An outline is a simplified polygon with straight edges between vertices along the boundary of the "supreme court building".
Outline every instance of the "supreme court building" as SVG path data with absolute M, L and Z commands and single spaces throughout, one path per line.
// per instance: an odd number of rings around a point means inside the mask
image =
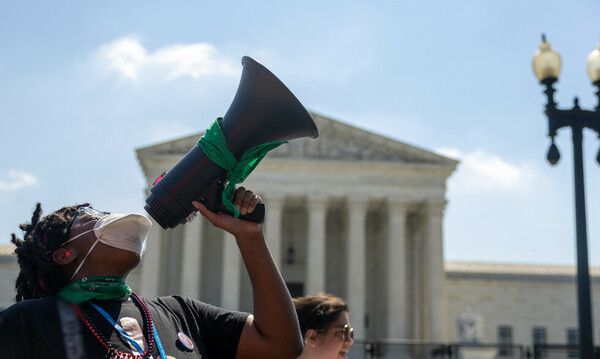
M 577 325 L 577 303 L 574 266 L 558 266 L 443 262 L 443 225 L 447 179 L 459 164 L 455 160 L 312 113 L 321 135 L 316 139 L 296 139 L 270 152 L 243 184 L 261 196 L 266 204 L 267 212 L 264 229 L 271 252 L 293 296 L 325 291 L 343 297 L 349 302 L 351 322 L 359 338 L 392 338 L 449 341 L 510 342 L 529 344 L 535 340 L 556 343 L 572 343 Z M 151 229 L 139 276 L 140 292 L 147 297 L 179 293 L 230 309 L 252 311 L 251 287 L 234 239 L 201 217 L 192 222 L 165 231 L 156 224 Z M 137 154 L 149 187 L 159 175 L 173 167 L 196 144 L 202 133 L 138 149 Z M 592 284 L 600 281 L 599 268 L 591 268 Z M 600 299 L 599 285 L 594 285 L 592 297 Z M 600 324 L 600 308 L 594 308 L 595 322 Z M 470 328 L 460 327 L 465 322 L 476 323 Z M 600 332 L 593 335 L 598 343 Z
M 389 338 L 453 342 L 512 343 L 527 345 L 542 343 L 576 344 L 578 323 L 575 266 L 487 263 L 443 262 L 443 228 L 446 182 L 458 164 L 455 160 L 312 113 L 320 132 L 319 139 L 296 139 L 270 152 L 243 184 L 262 196 L 267 212 L 264 229 L 269 247 L 293 296 L 325 291 L 343 297 L 350 305 L 350 318 L 358 338 L 378 339 Z M 155 223 L 150 231 L 141 265 L 128 276 L 128 282 L 135 291 L 146 297 L 182 294 L 228 309 L 252 311 L 251 287 L 234 239 L 201 217 L 189 223 L 165 231 Z M 187 137 L 137 149 L 137 155 L 149 188 L 158 176 L 171 168 L 196 144 L 202 132 Z M 0 246 L 0 308 L 10 305 L 14 296 L 14 283 L 18 270 L 12 246 Z M 600 268 L 593 266 L 590 270 L 594 321 L 594 343 L 600 343 Z M 484 243 L 484 238 L 471 238 L 473 243 Z
M 444 316 L 443 217 L 447 179 L 455 169 L 457 161 L 317 115 L 312 114 L 321 134 L 318 139 L 295 139 L 270 152 L 243 184 L 262 197 L 267 209 L 265 232 L 269 247 L 293 296 L 324 291 L 344 297 L 351 305 L 351 322 L 360 337 L 443 338 Z M 156 224 L 152 227 L 142 265 L 141 287 L 145 296 L 180 293 L 231 309 L 252 310 L 251 287 L 234 240 L 222 230 L 215 229 L 202 217 L 191 222 L 165 231 Z M 173 167 L 196 143 L 202 134 L 138 149 L 138 157 L 149 185 L 163 172 Z

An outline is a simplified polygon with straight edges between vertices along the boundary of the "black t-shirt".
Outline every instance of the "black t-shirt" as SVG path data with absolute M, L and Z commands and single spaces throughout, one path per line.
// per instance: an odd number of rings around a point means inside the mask
M 243 327 L 248 315 L 247 313 L 227 311 L 187 297 L 171 296 L 152 299 L 143 299 L 150 312 L 152 320 L 168 358 L 234 358 Z M 67 358 L 65 347 L 64 333 L 70 330 L 63 327 L 57 308 L 57 300 L 53 298 L 44 298 L 21 301 L 0 312 L 0 357 L 8 359 L 13 358 Z M 142 343 L 142 350 L 148 349 L 144 319 L 141 311 L 132 299 L 124 300 L 93 301 L 104 310 L 135 340 Z M 131 354 L 132 348 L 128 341 L 94 308 L 88 302 L 80 306 L 100 335 L 118 351 Z M 85 352 L 85 358 L 105 358 L 107 350 L 81 321 L 77 319 L 81 336 L 76 337 L 82 341 Z M 193 350 L 186 349 L 178 335 L 180 332 L 192 340 Z M 159 358 L 158 351 L 155 344 L 152 349 L 152 358 Z

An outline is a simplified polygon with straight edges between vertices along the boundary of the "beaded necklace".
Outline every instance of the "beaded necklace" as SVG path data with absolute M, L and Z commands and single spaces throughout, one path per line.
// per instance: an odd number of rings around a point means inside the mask
M 121 352 L 115 349 L 99 331 L 90 319 L 88 315 L 82 312 L 80 308 L 74 304 L 71 304 L 75 312 L 81 320 L 87 327 L 94 336 L 107 351 L 106 357 L 117 359 L 137 359 L 148 358 L 150 355 L 155 342 L 154 328 L 151 316 L 147 307 L 139 297 L 137 294 L 132 292 L 131 296 L 142 313 L 145 330 L 146 340 L 148 344 L 148 348 L 144 353 L 137 355 Z

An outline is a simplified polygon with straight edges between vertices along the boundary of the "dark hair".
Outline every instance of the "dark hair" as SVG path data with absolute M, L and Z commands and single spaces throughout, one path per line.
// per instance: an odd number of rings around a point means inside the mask
M 327 293 L 320 292 L 302 297 L 294 298 L 293 300 L 296 310 L 302 334 L 304 338 L 308 329 L 321 330 L 326 330 L 334 323 L 341 312 L 348 312 L 348 305 L 343 299 Z
M 15 299 L 18 302 L 25 299 L 42 298 L 56 293 L 69 281 L 60 265 L 54 262 L 52 258 L 52 252 L 60 247 L 69 237 L 70 225 L 79 207 L 87 205 L 76 205 L 62 208 L 40 219 L 42 213 L 41 204 L 37 203 L 30 222 L 20 225 L 20 229 L 24 232 L 24 238 L 19 240 L 13 232 L 11 241 L 16 245 L 15 251 L 20 269 L 15 286 L 17 293 Z

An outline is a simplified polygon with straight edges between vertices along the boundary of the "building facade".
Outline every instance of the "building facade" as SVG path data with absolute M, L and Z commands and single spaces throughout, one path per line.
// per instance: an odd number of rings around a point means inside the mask
M 4 309 L 14 302 L 15 294 L 16 296 L 15 285 L 15 281 L 18 274 L 18 266 L 16 257 L 14 255 L 14 245 L 0 245 L 0 310 Z
M 392 338 L 444 341 L 507 342 L 531 345 L 534 339 L 551 343 L 568 343 L 577 327 L 577 304 L 574 267 L 443 262 L 443 227 L 446 181 L 456 168 L 457 161 L 313 113 L 320 134 L 319 139 L 295 139 L 271 152 L 243 184 L 262 196 L 267 208 L 264 230 L 271 252 L 292 294 L 297 295 L 326 291 L 345 298 L 350 303 L 352 324 L 358 337 L 371 339 Z M 252 311 L 251 287 L 234 239 L 200 217 L 191 222 L 166 231 L 154 223 L 149 235 L 141 266 L 130 275 L 128 281 L 135 291 L 147 297 L 181 293 L 228 309 Z M 174 166 L 196 143 L 202 133 L 138 149 L 137 154 L 149 188 L 157 177 Z M 17 267 L 8 245 L 0 259 L 0 306 L 6 307 L 12 301 Z M 599 270 L 592 267 L 595 334 L 595 343 L 600 342 Z
M 442 223 L 445 203 L 446 179 L 453 172 L 457 162 L 434 153 L 402 143 L 314 114 L 314 118 L 320 132 L 319 139 L 297 139 L 272 151 L 243 184 L 262 196 L 267 208 L 265 227 L 266 237 L 274 258 L 291 290 L 296 294 L 326 291 L 346 298 L 352 306 L 351 320 L 357 332 L 369 337 L 395 337 L 444 338 L 444 281 Z M 148 247 L 144 260 L 152 260 L 152 266 L 143 266 L 141 286 L 147 295 L 178 292 L 221 304 L 226 308 L 248 310 L 252 308 L 250 285 L 241 263 L 235 241 L 207 225 L 205 221 L 198 220 L 166 232 L 155 225 L 148 241 L 161 244 Z M 195 145 L 201 133 L 182 139 L 138 149 L 138 157 L 150 186 L 159 175 L 174 166 L 179 159 Z
M 446 314 L 448 337 L 452 340 L 461 340 L 459 320 L 469 314 L 475 315 L 479 320 L 479 342 L 509 342 L 529 345 L 546 343 L 561 344 L 578 344 L 578 308 L 575 266 L 484 263 L 467 263 L 445 262 L 446 279 Z M 593 317 L 594 343 L 600 344 L 600 267 L 591 267 L 590 271 L 593 306 L 592 311 Z

